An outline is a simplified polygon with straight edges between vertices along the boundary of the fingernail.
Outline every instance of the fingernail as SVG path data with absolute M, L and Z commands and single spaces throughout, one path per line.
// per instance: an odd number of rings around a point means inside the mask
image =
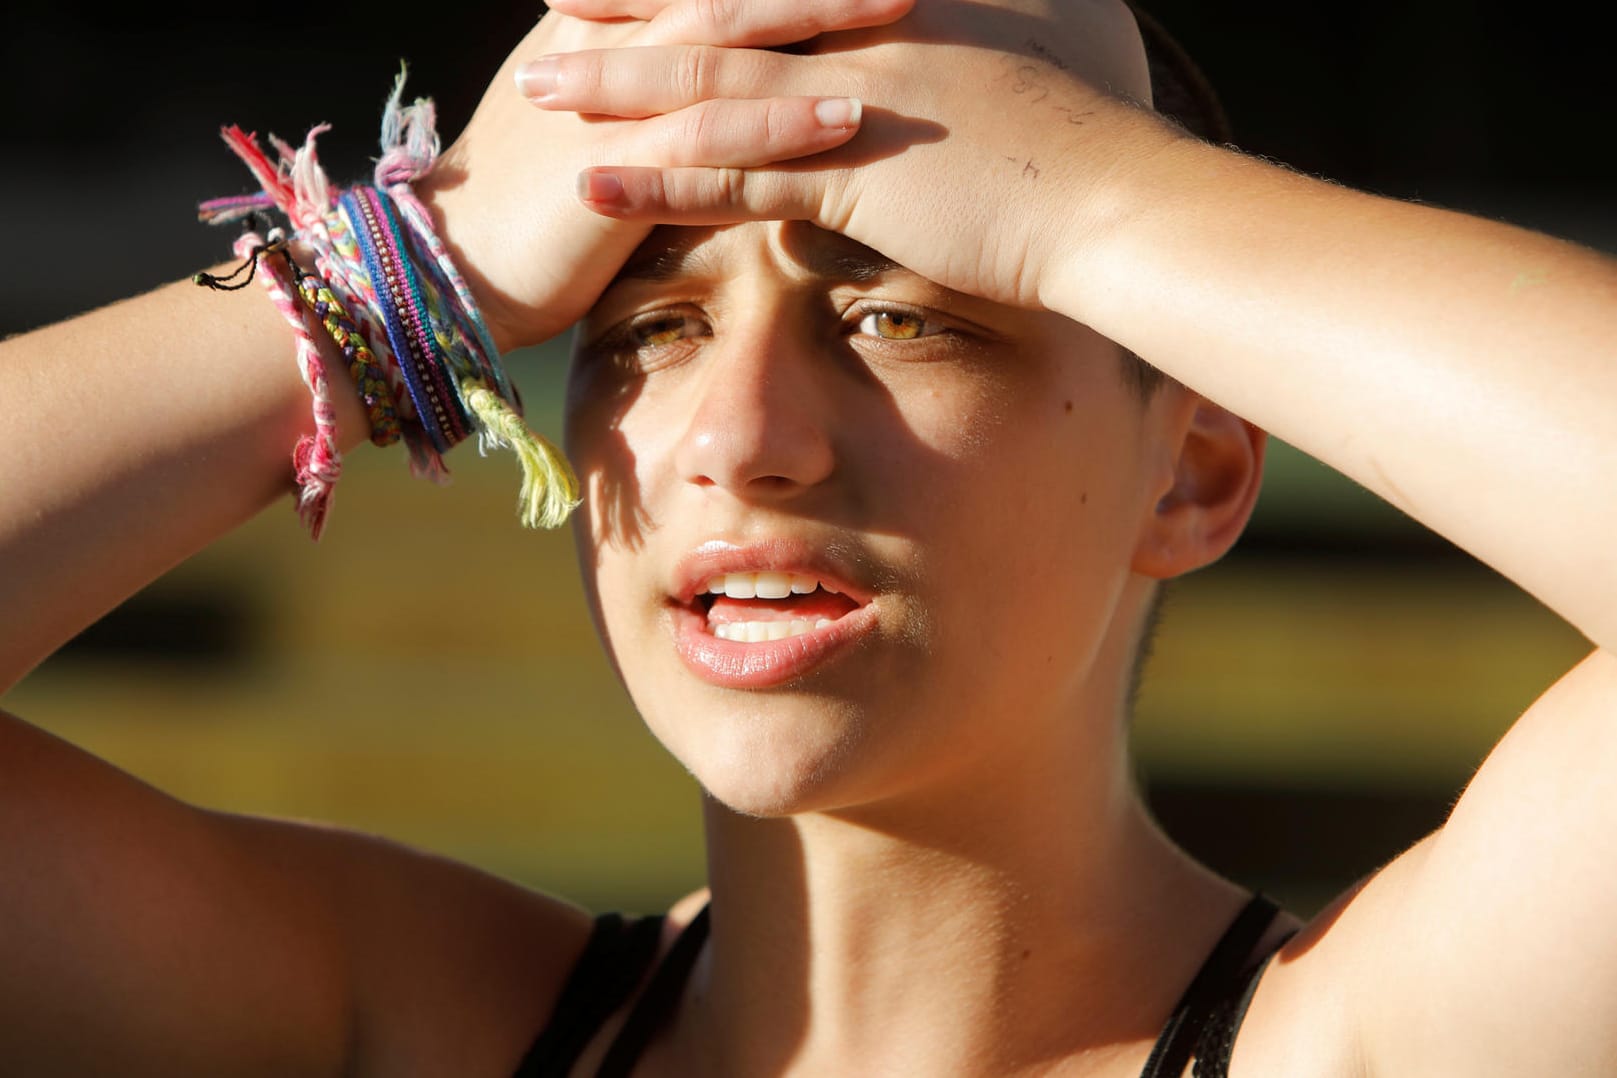
M 607 203 L 618 201 L 623 193 L 623 186 L 619 177 L 613 174 L 593 171 L 584 171 L 579 174 L 577 185 L 578 196 L 586 201 Z
M 814 111 L 817 120 L 822 126 L 830 128 L 852 128 L 858 126 L 862 112 L 862 102 L 856 98 L 830 98 L 815 102 Z
M 545 56 L 521 65 L 516 72 L 516 81 L 519 91 L 531 100 L 540 101 L 553 95 L 557 87 L 558 77 L 559 58 L 555 56 Z

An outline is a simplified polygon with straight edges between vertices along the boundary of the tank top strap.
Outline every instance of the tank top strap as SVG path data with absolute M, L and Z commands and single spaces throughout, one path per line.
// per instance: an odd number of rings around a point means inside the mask
M 1141 1073 L 1141 1078 L 1180 1078 L 1194 1054 L 1197 1061 L 1194 1078 L 1224 1078 L 1235 1036 L 1263 970 L 1283 939 L 1261 953 L 1254 952 L 1280 908 L 1263 894 L 1255 892 L 1221 937 L 1175 1006 Z
M 677 1008 L 683 988 L 708 936 L 711 906 L 705 904 L 700 912 L 686 925 L 652 976 L 608 1050 L 596 1074 L 596 1078 L 627 1078 L 649 1042 Z
M 656 955 L 664 919 L 661 915 L 627 919 L 617 912 L 597 916 L 590 936 L 559 997 L 549 1022 L 532 1044 L 514 1074 L 514 1078 L 565 1078 L 602 1023 L 620 1008 L 643 979 Z

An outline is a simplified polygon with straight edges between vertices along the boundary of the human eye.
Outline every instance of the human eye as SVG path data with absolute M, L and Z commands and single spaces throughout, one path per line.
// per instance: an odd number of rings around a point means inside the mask
M 627 334 L 636 347 L 664 347 L 695 336 L 705 336 L 708 327 L 699 319 L 686 314 L 662 312 L 654 312 L 641 318 L 631 318 L 626 326 Z
M 668 346 L 690 338 L 706 335 L 706 325 L 699 319 L 687 313 L 658 311 L 631 319 L 622 326 L 625 341 L 634 347 L 643 348 L 659 348 Z
M 676 362 L 686 354 L 697 339 L 710 335 L 711 330 L 705 320 L 691 311 L 659 309 L 634 316 L 619 323 L 602 334 L 590 347 L 591 352 L 617 361 L 626 367 L 641 371 L 648 371 Z
M 938 322 L 928 319 L 922 311 L 910 308 L 885 306 L 867 307 L 860 312 L 856 327 L 858 333 L 885 341 L 908 341 L 937 335 L 946 332 L 947 327 Z

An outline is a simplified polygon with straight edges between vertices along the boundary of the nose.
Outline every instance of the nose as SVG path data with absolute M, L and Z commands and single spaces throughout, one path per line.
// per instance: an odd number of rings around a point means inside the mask
M 701 370 L 692 387 L 694 398 L 674 458 L 683 478 L 690 483 L 722 489 L 738 497 L 755 500 L 786 498 L 815 486 L 831 476 L 835 466 L 828 364 L 805 342 L 784 340 L 778 332 L 734 332 L 708 346 Z

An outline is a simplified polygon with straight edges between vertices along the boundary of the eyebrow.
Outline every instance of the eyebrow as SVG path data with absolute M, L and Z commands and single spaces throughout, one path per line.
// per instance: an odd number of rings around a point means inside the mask
M 679 277 L 690 276 L 700 271 L 704 260 L 698 252 L 687 246 L 671 245 L 639 250 L 626 261 L 616 276 L 616 280 L 632 279 L 654 282 L 665 282 Z
M 864 283 L 903 268 L 900 264 L 863 245 L 837 236 L 835 240 L 799 244 L 792 252 L 792 259 L 812 274 L 825 279 L 854 283 Z M 641 249 L 623 265 L 615 280 L 633 280 L 660 283 L 680 278 L 713 273 L 712 264 L 698 245 L 675 244 Z
M 863 283 L 902 268 L 898 263 L 863 245 L 855 245 L 851 241 L 847 244 L 808 245 L 808 250 L 796 256 L 802 265 L 817 276 L 853 283 Z

